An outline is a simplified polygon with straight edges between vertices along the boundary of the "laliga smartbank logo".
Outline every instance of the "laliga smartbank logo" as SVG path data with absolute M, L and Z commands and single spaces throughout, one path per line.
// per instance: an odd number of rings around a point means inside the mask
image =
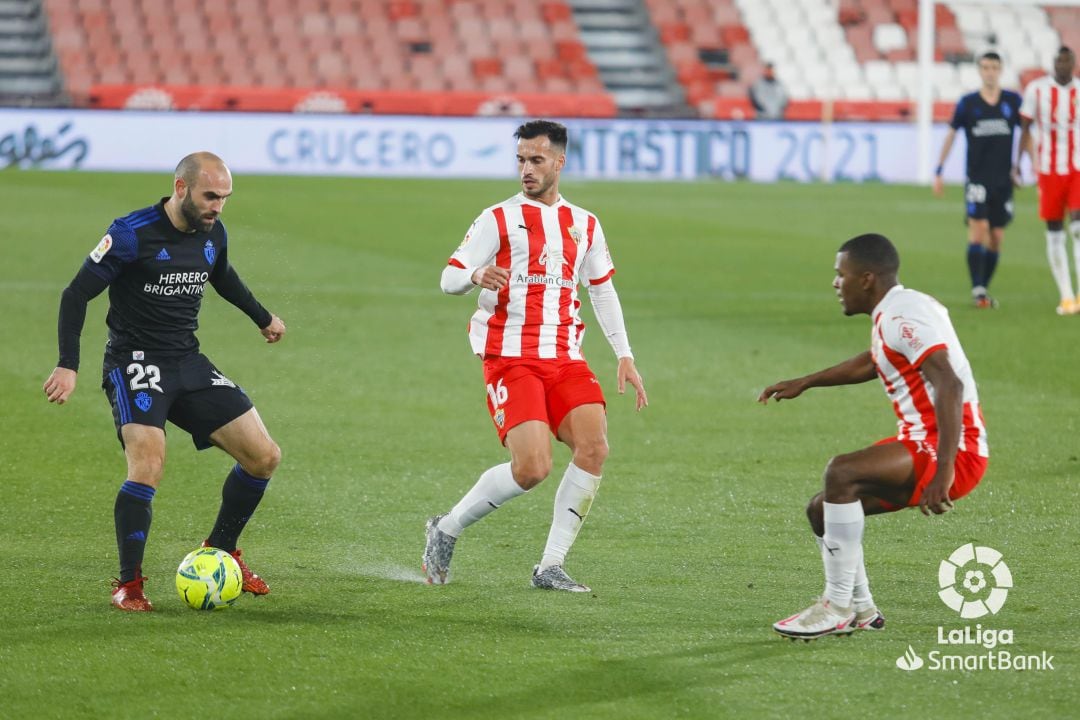
M 927 652 L 925 660 L 910 643 L 906 652 L 894 661 L 897 667 L 905 671 L 928 670 L 961 671 L 984 670 L 1053 670 L 1053 656 L 1042 650 L 1040 655 L 1018 653 L 1000 646 L 1013 646 L 1015 642 L 1013 629 L 988 627 L 978 624 L 946 629 L 943 625 L 937 627 L 936 648 Z M 1012 575 L 1000 552 L 992 548 L 969 543 L 958 548 L 939 565 L 938 575 L 940 599 L 964 621 L 998 614 L 1004 605 L 1013 583 Z
M 994 549 L 969 543 L 958 548 L 945 560 L 940 563 L 938 574 L 940 591 L 938 595 L 949 608 L 960 613 L 961 618 L 972 619 L 991 614 L 997 614 L 1007 599 L 1008 591 L 1013 585 L 1011 571 L 1002 559 L 1002 554 Z

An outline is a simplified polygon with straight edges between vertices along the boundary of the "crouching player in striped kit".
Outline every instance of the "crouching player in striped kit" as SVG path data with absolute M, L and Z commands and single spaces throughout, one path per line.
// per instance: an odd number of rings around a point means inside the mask
M 833 284 L 845 315 L 866 314 L 872 317 L 871 349 L 830 368 L 797 379 L 782 381 L 765 388 L 758 401 L 794 399 L 810 388 L 861 383 L 880 377 L 898 418 L 899 433 L 862 450 L 832 458 L 824 472 L 824 491 L 812 497 L 806 511 L 824 562 L 826 585 L 824 595 L 806 610 L 773 624 L 774 629 L 783 636 L 808 640 L 828 635 L 884 628 L 884 618 L 872 600 L 863 560 L 862 539 L 865 516 L 918 506 L 924 514 L 942 514 L 952 508 L 953 501 L 969 493 L 980 481 L 987 467 L 988 445 L 973 374 L 945 308 L 931 297 L 898 284 L 899 256 L 891 241 L 880 235 L 867 233 L 845 242 L 838 251 Z
M 550 432 L 572 450 L 572 459 L 556 492 L 553 524 L 540 562 L 533 570 L 532 583 L 536 588 L 588 593 L 589 588 L 571 579 L 562 566 L 596 494 L 607 454 L 605 400 L 598 381 L 583 358 L 581 347 L 584 326 L 579 316 L 578 284 L 586 284 L 597 320 L 618 358 L 617 383 L 621 395 L 628 381 L 635 391 L 637 411 L 647 406 L 647 396 L 632 355 L 619 300 L 612 283 L 614 269 L 602 229 L 595 215 L 566 201 L 558 191 L 559 176 L 566 160 L 567 128 L 555 122 L 538 120 L 523 124 L 515 133 L 522 192 L 481 213 L 442 273 L 441 288 L 448 294 L 464 294 L 479 285 L 478 309 L 471 318 L 469 334 L 472 350 L 482 358 L 490 413 L 501 441 L 510 450 L 510 461 L 488 469 L 451 511 L 428 519 L 423 565 L 429 584 L 446 584 L 455 543 L 464 529 L 543 481 L 552 470 Z

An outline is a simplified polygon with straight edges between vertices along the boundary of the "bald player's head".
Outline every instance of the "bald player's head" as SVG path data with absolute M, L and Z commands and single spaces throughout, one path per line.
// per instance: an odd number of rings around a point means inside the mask
M 187 187 L 191 187 L 196 185 L 200 174 L 204 168 L 215 170 L 229 174 L 228 168 L 220 157 L 207 151 L 201 151 L 185 156 L 177 165 L 174 175 L 175 179 L 182 179 Z
M 180 217 L 176 218 L 178 229 L 187 232 L 200 231 L 209 232 L 213 227 L 224 206 L 226 200 L 232 193 L 232 180 L 230 171 L 222 159 L 213 153 L 202 151 L 187 155 L 177 165 L 174 175 L 174 192 L 170 201 L 178 208 Z

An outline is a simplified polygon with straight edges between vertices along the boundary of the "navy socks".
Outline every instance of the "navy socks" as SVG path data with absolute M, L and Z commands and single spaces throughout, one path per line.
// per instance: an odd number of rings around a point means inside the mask
M 120 563 L 120 583 L 129 582 L 141 574 L 141 568 L 146 540 L 149 532 L 152 516 L 151 503 L 156 491 L 154 487 L 126 480 L 118 492 L 114 507 L 114 516 Z
M 269 480 L 252 476 L 246 473 L 238 463 L 228 475 L 222 489 L 222 502 L 215 525 L 207 541 L 210 546 L 230 552 L 235 551 L 238 538 L 262 498 L 268 484 Z

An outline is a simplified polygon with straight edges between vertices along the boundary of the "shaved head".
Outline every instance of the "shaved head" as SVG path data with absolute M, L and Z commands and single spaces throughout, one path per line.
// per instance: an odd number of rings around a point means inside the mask
M 175 179 L 182 179 L 189 188 L 196 185 L 200 174 L 203 169 L 229 172 L 223 160 L 215 154 L 205 151 L 201 151 L 185 156 L 177 165 L 174 175 Z
M 185 232 L 203 231 L 208 232 L 212 229 L 227 199 L 232 193 L 232 174 L 222 159 L 213 153 L 203 151 L 189 154 L 180 161 L 175 170 L 173 194 L 165 207 L 175 227 Z

